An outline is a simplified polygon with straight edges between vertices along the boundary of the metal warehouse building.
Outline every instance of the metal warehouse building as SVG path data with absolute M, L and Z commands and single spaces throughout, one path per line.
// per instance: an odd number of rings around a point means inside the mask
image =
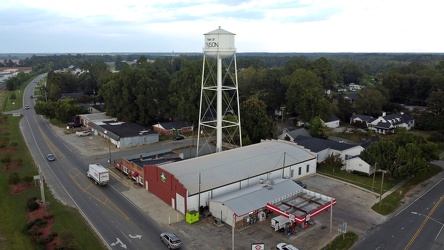
M 208 206 L 215 217 L 229 224 L 233 223 L 233 214 L 237 207 L 245 206 L 241 212 L 235 216 L 242 217 L 255 210 L 265 208 L 267 204 L 301 191 L 300 187 L 292 181 L 286 183 L 284 188 L 275 189 L 276 194 L 262 200 L 257 204 L 241 198 L 235 200 L 229 212 L 224 215 L 222 209 L 215 210 L 217 206 L 216 202 L 223 204 L 224 194 L 233 196 L 251 195 L 250 189 L 260 187 L 282 179 L 297 179 L 316 172 L 316 155 L 292 142 L 276 140 L 267 140 L 260 143 L 217 153 L 163 165 L 144 165 L 144 171 L 145 181 L 144 185 L 147 190 L 154 194 L 175 209 L 184 214 L 188 211 L 194 210 L 199 211 L 201 207 Z

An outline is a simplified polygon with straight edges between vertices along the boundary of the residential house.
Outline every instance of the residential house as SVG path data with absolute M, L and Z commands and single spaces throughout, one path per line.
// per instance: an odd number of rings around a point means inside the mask
M 350 120 L 350 124 L 355 126 L 358 127 L 362 128 L 366 128 L 368 123 L 370 123 L 376 119 L 371 116 L 357 114 L 355 114 L 351 116 Z
M 152 125 L 154 131 L 161 134 L 168 135 L 173 135 L 176 131 L 179 133 L 184 133 L 193 131 L 194 129 L 193 125 L 188 123 L 189 122 L 182 121 L 178 121 L 176 122 L 165 122 L 159 123 Z
M 363 87 L 360 85 L 354 83 L 350 83 L 347 87 L 348 90 L 353 91 L 361 90 Z
M 369 175 L 373 174 L 375 171 L 375 167 L 369 164 L 363 160 L 358 156 L 353 156 L 347 159 L 346 158 L 345 164 L 342 169 L 343 170 L 350 171 L 348 172 L 356 171 L 368 174 Z M 372 137 L 371 139 L 363 141 L 361 144 L 361 148 L 365 149 L 371 145 L 373 143 L 379 141 L 379 137 Z
M 345 100 L 346 100 L 351 103 L 353 103 L 357 100 L 358 96 L 358 94 L 356 93 L 348 93 L 346 94 L 342 94 L 342 98 Z
M 359 157 L 364 148 L 376 140 L 372 140 L 366 141 L 360 145 L 334 141 L 323 139 L 301 136 L 295 138 L 295 143 L 317 154 L 317 162 L 320 163 L 326 160 L 328 156 L 333 155 L 339 155 L 342 161 L 343 166 L 342 166 L 341 170 L 352 171 L 356 171 L 368 174 L 369 176 L 375 172 L 375 168 L 363 160 Z
M 356 171 L 368 174 L 369 175 L 373 174 L 375 172 L 375 168 L 376 167 L 372 166 L 363 160 L 358 156 L 353 156 L 345 161 L 345 164 L 342 169 L 350 172 Z
M 294 139 L 298 136 L 303 136 L 310 137 L 310 135 L 308 131 L 304 128 L 302 128 L 296 129 L 291 127 L 289 128 L 284 128 L 282 134 L 278 136 L 278 139 L 283 140 L 294 141 Z
M 377 133 L 383 134 L 394 133 L 395 128 L 403 127 L 409 130 L 414 127 L 415 120 L 411 117 L 403 112 L 388 115 L 384 112 L 382 115 L 367 124 L 367 128 L 376 132 Z
M 326 127 L 331 128 L 335 128 L 339 127 L 340 122 L 339 118 L 334 115 L 332 115 L 332 117 L 331 115 L 327 121 L 323 121 L 321 118 L 321 120 Z
M 331 155 L 339 155 L 344 164 L 347 159 L 360 154 L 364 148 L 359 145 L 351 144 L 340 142 L 333 141 L 325 139 L 303 136 L 297 136 L 294 140 L 295 143 L 317 154 L 317 162 L 319 163 L 325 161 L 326 158 Z
M 61 100 L 68 98 L 77 99 L 83 96 L 84 95 L 83 92 L 74 92 L 70 93 L 61 93 L 60 101 Z
M 100 113 L 105 112 L 105 105 L 103 104 L 96 104 L 92 105 L 87 108 L 88 112 L 92 114 L 93 113 Z

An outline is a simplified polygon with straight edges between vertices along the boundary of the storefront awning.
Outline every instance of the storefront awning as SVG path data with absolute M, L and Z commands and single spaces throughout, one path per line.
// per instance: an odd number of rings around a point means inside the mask
M 134 177 L 134 178 L 138 176 L 140 174 L 137 172 L 133 172 L 132 177 Z

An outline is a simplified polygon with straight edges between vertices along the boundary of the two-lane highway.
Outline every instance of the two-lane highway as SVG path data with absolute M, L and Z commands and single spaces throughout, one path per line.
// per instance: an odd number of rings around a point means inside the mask
M 118 182 L 113 177 L 107 186 L 96 186 L 92 180 L 87 178 L 86 173 L 89 162 L 83 162 L 81 157 L 71 150 L 65 142 L 55 135 L 46 120 L 34 113 L 34 99 L 28 98 L 33 94 L 33 90 L 40 77 L 32 81 L 26 89 L 24 95 L 24 104 L 29 105 L 31 109 L 23 111 L 24 117 L 19 124 L 27 144 L 36 163 L 45 177 L 46 181 L 61 200 L 67 204 L 75 206 L 101 238 L 108 249 L 161 249 L 166 247 L 159 241 L 159 234 L 163 231 L 157 224 L 113 187 L 113 182 Z M 46 153 L 55 154 L 56 160 L 50 163 L 46 160 Z
M 363 238 L 354 248 L 358 250 L 365 249 L 380 250 L 385 249 L 389 250 L 396 249 L 409 249 L 440 250 L 444 249 L 444 233 L 443 229 L 444 225 L 444 179 L 441 179 L 425 193 L 395 215 L 385 223 Z

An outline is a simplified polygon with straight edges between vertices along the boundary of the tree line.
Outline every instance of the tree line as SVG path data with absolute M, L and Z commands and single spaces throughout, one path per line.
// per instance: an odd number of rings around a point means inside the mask
M 239 59 L 238 75 L 243 144 L 255 143 L 263 139 L 276 137 L 273 119 L 274 111 L 283 109 L 299 121 L 311 123 L 310 131 L 314 136 L 323 137 L 322 121 L 334 114 L 347 124 L 351 115 L 357 113 L 378 116 L 383 112 L 409 112 L 416 120 L 416 127 L 425 130 L 437 130 L 432 139 L 437 142 L 442 142 L 444 138 L 442 127 L 444 123 L 444 61 L 435 62 L 388 62 L 382 65 L 396 65 L 371 76 L 363 65 L 344 56 L 344 62 L 324 57 L 310 59 L 305 56 L 288 57 L 285 61 L 280 61 L 283 57 L 253 57 Z M 60 100 L 61 94 L 67 92 L 82 92 L 85 96 L 81 102 L 105 102 L 107 115 L 117 117 L 120 121 L 132 122 L 147 126 L 163 121 L 184 120 L 198 124 L 202 66 L 202 58 L 194 56 L 162 57 L 150 59 L 143 56 L 131 63 L 118 56 L 113 66 L 117 72 L 112 73 L 104 62 L 84 60 L 80 64 L 78 73 L 68 72 L 56 73 L 50 70 L 44 90 L 50 102 L 36 104 L 36 111 L 65 121 L 82 111 L 74 100 L 68 99 Z M 404 177 L 408 175 L 419 174 L 427 169 L 427 162 L 437 157 L 432 154 L 436 145 L 398 129 L 394 141 L 386 140 L 373 144 L 363 152 L 362 158 L 372 165 L 376 164 L 394 177 Z M 365 88 L 356 93 L 358 98 L 353 102 L 347 101 L 341 91 L 348 83 L 358 83 Z M 425 112 L 418 109 L 406 110 L 402 105 L 417 105 L 427 107 Z M 280 66 L 265 66 L 271 63 Z
M 238 57 L 239 98 L 242 107 L 247 101 L 264 110 L 260 119 L 267 121 L 272 118 L 275 110 L 284 107 L 286 112 L 296 116 L 299 121 L 310 122 L 315 116 L 325 120 L 333 113 L 344 122 L 348 122 L 351 115 L 357 113 L 372 115 L 379 115 L 383 112 L 397 112 L 402 110 L 401 104 L 412 105 L 422 105 L 439 110 L 441 103 L 444 84 L 443 61 L 435 61 L 443 55 L 391 54 L 347 54 L 315 58 L 308 55 L 265 55 L 252 54 Z M 184 55 L 174 56 L 156 55 L 148 57 L 141 56 L 134 62 L 128 61 L 130 55 L 77 55 L 33 56 L 24 60 L 32 62 L 33 71 L 37 72 L 60 67 L 81 69 L 81 73 L 56 73 L 50 70 L 45 91 L 49 99 L 56 102 L 63 92 L 81 92 L 95 101 L 105 102 L 107 113 L 124 121 L 133 122 L 148 126 L 159 121 L 184 119 L 197 124 L 200 93 L 202 59 L 201 55 Z M 365 87 L 359 94 L 354 104 L 344 100 L 338 90 L 350 83 L 358 83 Z M 428 112 L 427 115 L 416 113 L 419 125 L 423 129 L 436 129 L 432 126 L 442 117 L 442 112 Z M 366 58 L 374 63 L 381 62 L 377 56 L 386 60 L 377 67 L 386 71 L 370 74 L 374 69 L 369 69 L 364 62 Z M 114 68 L 120 71 L 111 73 L 103 60 L 114 60 Z M 397 61 L 393 58 L 402 58 L 413 61 Z M 265 138 L 269 138 L 273 132 L 267 132 Z M 255 130 L 244 126 L 247 135 L 249 130 Z M 252 141 L 263 139 L 253 136 Z M 421 121 L 421 116 L 427 117 Z

